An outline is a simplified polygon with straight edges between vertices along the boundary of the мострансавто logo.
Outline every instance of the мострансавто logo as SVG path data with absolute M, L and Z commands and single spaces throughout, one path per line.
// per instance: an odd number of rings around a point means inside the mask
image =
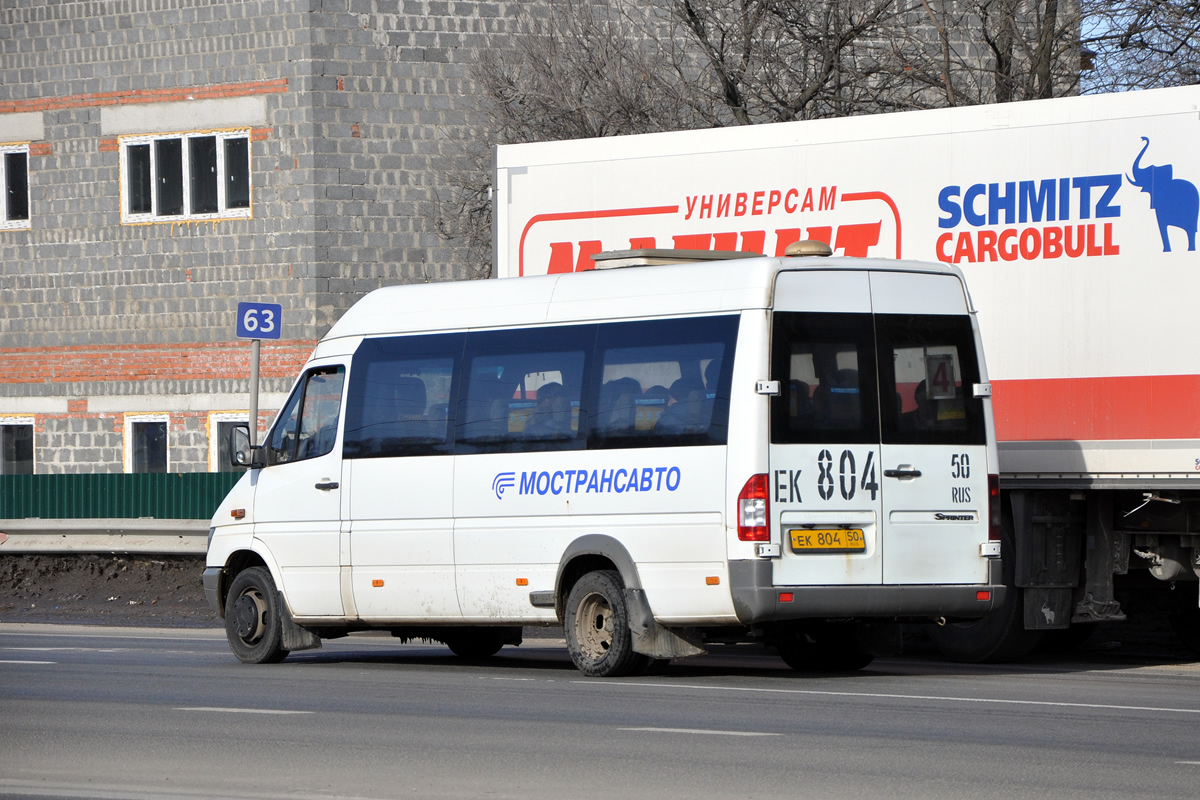
M 498 473 L 493 480 L 492 489 L 497 499 L 503 499 L 506 489 L 517 487 L 519 495 L 575 495 L 595 493 L 599 494 L 637 492 L 674 492 L 680 487 L 683 472 L 676 466 L 656 466 L 610 469 L 576 469 L 549 471 L 522 471 L 518 480 L 517 473 L 511 471 Z
M 1200 196 L 1194 183 L 1173 176 L 1173 165 L 1142 165 L 1151 140 L 1142 136 L 1143 146 L 1132 162 L 1132 176 L 1120 173 L 1048 178 L 943 187 L 938 193 L 939 227 L 947 230 L 936 239 L 936 258 L 953 264 L 1119 255 L 1121 247 L 1112 222 L 1122 217 L 1122 208 L 1115 200 L 1125 181 L 1150 196 L 1150 208 L 1154 210 L 1164 252 L 1172 251 L 1167 228 L 1179 228 L 1187 236 L 1188 250 L 1194 251 L 1200 207 Z

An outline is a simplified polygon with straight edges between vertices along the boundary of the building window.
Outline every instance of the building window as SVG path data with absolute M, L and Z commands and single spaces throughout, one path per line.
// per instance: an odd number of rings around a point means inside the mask
M 34 474 L 34 428 L 32 419 L 14 419 L 0 421 L 0 474 Z
M 211 472 L 238 472 L 245 471 L 244 467 L 234 466 L 230 460 L 230 432 L 236 425 L 248 423 L 248 416 L 246 412 L 211 412 L 208 420 L 209 442 L 209 463 Z
M 29 148 L 27 144 L 20 145 L 0 145 L 0 184 L 3 190 L 0 194 L 0 229 L 27 229 L 31 227 L 30 218 L 28 161 L 29 163 Z
M 250 216 L 249 130 L 151 136 L 127 136 L 121 138 L 121 204 L 122 222 L 129 223 L 224 218 L 245 218 Z
M 124 452 L 125 472 L 140 473 L 164 473 L 168 471 L 168 441 L 169 417 L 165 415 L 127 414 L 125 418 Z

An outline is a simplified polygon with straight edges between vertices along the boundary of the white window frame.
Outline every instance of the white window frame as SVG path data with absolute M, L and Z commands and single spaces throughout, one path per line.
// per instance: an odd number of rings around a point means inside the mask
M 0 144 L 0 230 L 27 230 L 31 228 L 33 214 L 29 196 L 30 174 L 30 150 L 29 143 L 13 143 L 9 144 Z M 9 153 L 23 153 L 26 157 L 26 206 L 29 210 L 28 218 L 21 220 L 9 220 L 8 215 L 8 184 L 7 165 L 5 155 Z
M 32 416 L 14 415 L 0 415 L 0 427 L 5 426 L 27 426 L 32 427 L 35 435 L 35 445 L 33 448 L 33 470 L 36 474 L 38 450 L 36 446 L 36 433 L 35 418 Z M 0 474 L 7 474 L 3 472 L 2 465 L 0 465 Z
M 170 473 L 171 458 L 170 435 L 170 415 L 166 413 L 132 413 L 128 412 L 124 414 L 123 433 L 123 469 L 125 473 L 132 473 L 133 445 L 132 426 L 136 423 L 166 422 L 167 441 L 166 454 L 167 458 L 166 471 Z
M 164 223 L 199 220 L 247 219 L 252 217 L 253 200 L 251 128 L 129 135 L 119 137 L 120 208 L 122 224 Z M 217 211 L 209 213 L 193 213 L 191 206 L 190 180 L 191 174 L 189 139 L 214 136 L 217 140 Z M 171 139 L 181 139 L 183 214 L 161 215 L 157 209 L 158 195 L 156 188 L 158 180 L 156 142 Z M 226 208 L 226 185 L 228 178 L 225 163 L 225 141 L 240 138 L 247 139 L 247 190 L 250 204 L 244 208 Z M 129 147 L 149 144 L 150 162 L 150 193 L 151 211 L 147 213 L 129 213 L 128 159 Z
M 222 411 L 218 412 L 209 412 L 207 424 L 209 447 L 209 472 L 220 472 L 223 465 L 219 463 L 220 423 L 228 422 L 248 424 L 249 420 L 248 411 Z

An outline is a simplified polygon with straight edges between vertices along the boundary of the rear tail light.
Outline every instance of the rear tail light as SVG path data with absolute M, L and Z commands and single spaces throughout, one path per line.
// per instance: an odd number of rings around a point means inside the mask
M 744 541 L 768 541 L 770 536 L 769 521 L 768 478 L 767 474 L 757 474 L 748 479 L 738 496 L 738 539 Z
M 998 475 L 988 475 L 988 502 L 989 524 L 989 541 L 1001 541 L 1001 502 Z

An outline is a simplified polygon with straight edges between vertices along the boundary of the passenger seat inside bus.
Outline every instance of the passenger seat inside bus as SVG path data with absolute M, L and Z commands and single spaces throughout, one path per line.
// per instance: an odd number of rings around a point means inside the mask
M 859 392 L 858 371 L 854 369 L 839 369 L 819 385 L 817 392 L 819 400 L 818 409 L 821 416 L 820 427 L 826 429 L 844 430 L 857 428 L 861 423 L 861 400 Z
M 634 377 L 622 377 L 606 383 L 601 387 L 597 429 L 602 436 L 611 436 L 630 435 L 635 429 L 637 408 L 635 399 L 641 396 L 641 385 Z
M 426 386 L 420 378 L 407 376 L 397 378 L 389 396 L 373 395 L 364 408 L 364 421 L 369 427 L 369 438 L 379 442 L 379 450 L 384 453 L 402 443 L 417 440 L 428 440 L 432 434 L 425 416 L 426 400 Z
M 667 406 L 659 417 L 654 430 L 659 433 L 677 434 L 703 432 L 707 430 L 708 420 L 703 417 L 705 406 L 705 389 L 698 381 L 681 378 L 673 383 L 670 390 L 670 397 L 674 402 Z

